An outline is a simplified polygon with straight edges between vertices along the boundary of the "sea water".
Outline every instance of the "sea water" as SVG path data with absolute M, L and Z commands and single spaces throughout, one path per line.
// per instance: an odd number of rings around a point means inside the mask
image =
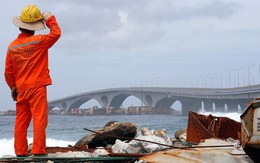
M 46 143 L 48 147 L 55 146 L 65 147 L 69 145 L 74 145 L 78 140 L 87 135 L 92 134 L 88 131 L 84 130 L 84 128 L 95 130 L 103 127 L 107 123 L 111 121 L 126 122 L 131 122 L 137 126 L 139 131 L 144 127 L 151 129 L 164 129 L 167 131 L 167 135 L 171 138 L 174 137 L 174 132 L 180 129 L 186 129 L 188 117 L 186 116 L 162 115 L 124 115 L 102 116 L 80 116 L 58 115 L 50 115 L 49 118 L 47 130 L 47 139 Z M 7 155 L 15 155 L 13 147 L 14 143 L 13 133 L 15 116 L 0 116 L 0 157 Z M 200 113 L 206 115 L 211 114 L 214 116 L 223 116 L 228 117 L 237 121 L 240 121 L 240 113 L 207 113 Z M 33 132 L 32 127 L 32 121 L 28 131 L 28 143 L 32 143 Z

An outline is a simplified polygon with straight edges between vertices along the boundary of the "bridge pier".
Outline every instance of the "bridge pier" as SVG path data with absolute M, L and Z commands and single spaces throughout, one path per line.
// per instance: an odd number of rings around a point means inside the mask
M 251 101 L 250 99 L 246 100 L 240 100 L 238 101 L 238 105 L 240 105 L 241 110 L 243 113 Z M 253 99 L 252 98 L 252 100 L 253 100 Z
M 221 100 L 216 100 L 214 101 L 215 107 L 215 112 L 226 112 L 225 107 L 225 101 Z
M 193 100 L 193 107 L 192 111 L 197 112 L 201 111 L 202 109 L 202 101 L 198 100 Z
M 209 100 L 203 100 L 204 107 L 204 111 L 207 112 L 213 112 L 213 101 Z
M 249 104 L 251 100 L 241 100 L 240 99 L 239 104 L 242 110 L 246 110 L 245 109 Z M 253 100 L 253 99 L 252 98 L 252 100 Z
M 181 101 L 182 105 L 182 115 L 186 116 L 190 113 L 188 112 L 193 110 L 193 102 L 192 101 L 188 101 L 184 100 L 186 101 Z
M 250 102 L 250 100 L 246 101 L 248 100 L 234 100 L 227 102 L 228 110 L 228 112 L 243 112 L 247 106 Z M 238 110 L 238 106 L 240 106 L 241 110 Z
M 233 101 L 231 104 L 231 102 L 227 103 L 228 111 L 229 112 L 238 112 L 238 107 L 239 103 L 237 101 Z M 242 109 L 242 108 L 241 107 L 241 109 Z

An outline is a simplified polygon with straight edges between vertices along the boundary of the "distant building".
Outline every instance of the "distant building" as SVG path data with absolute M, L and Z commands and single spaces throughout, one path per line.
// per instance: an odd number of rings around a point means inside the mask
M 0 113 L 0 115 L 6 115 L 11 116 L 12 115 L 16 115 L 16 111 L 14 110 L 6 110 L 8 111 L 4 111 Z
M 73 115 L 80 115 L 82 116 L 97 115 L 142 115 L 180 115 L 180 112 L 176 111 L 175 109 L 169 108 L 154 108 L 147 106 L 131 106 L 127 108 L 115 108 L 111 107 L 105 108 L 99 108 L 96 106 L 91 107 L 93 108 L 73 108 L 68 111 L 68 113 L 65 112 L 65 110 L 61 110 L 57 108 L 50 111 L 50 114 L 55 115 L 66 115 L 64 114 Z M 14 111 L 14 113 L 10 111 L 7 113 L 1 113 L 0 111 L 0 115 L 3 114 L 7 115 L 5 114 L 12 115 L 16 113 Z
M 49 113 L 49 114 L 54 115 L 59 115 L 61 112 L 61 110 L 57 108 L 52 109 Z

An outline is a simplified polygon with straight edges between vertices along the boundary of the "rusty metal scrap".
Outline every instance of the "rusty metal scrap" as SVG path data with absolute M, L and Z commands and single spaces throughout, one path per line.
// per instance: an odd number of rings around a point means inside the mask
M 218 117 L 210 115 L 204 115 L 193 112 L 189 112 L 188 124 L 187 129 L 187 142 L 191 142 L 198 143 L 205 139 L 214 138 L 226 139 L 230 137 L 234 139 L 240 139 L 241 127 L 241 123 L 226 117 Z
M 255 99 L 251 101 L 242 115 L 240 116 L 241 120 L 241 143 L 243 148 L 246 153 L 253 161 L 257 162 L 259 161 L 260 151 L 260 98 L 255 98 Z

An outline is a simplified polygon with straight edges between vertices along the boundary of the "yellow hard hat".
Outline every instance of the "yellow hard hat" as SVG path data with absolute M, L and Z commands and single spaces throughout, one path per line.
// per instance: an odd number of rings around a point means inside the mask
M 20 17 L 20 20 L 24 22 L 31 23 L 35 22 L 39 20 L 43 19 L 43 17 L 39 9 L 36 5 L 32 4 L 28 5 L 22 10 Z

